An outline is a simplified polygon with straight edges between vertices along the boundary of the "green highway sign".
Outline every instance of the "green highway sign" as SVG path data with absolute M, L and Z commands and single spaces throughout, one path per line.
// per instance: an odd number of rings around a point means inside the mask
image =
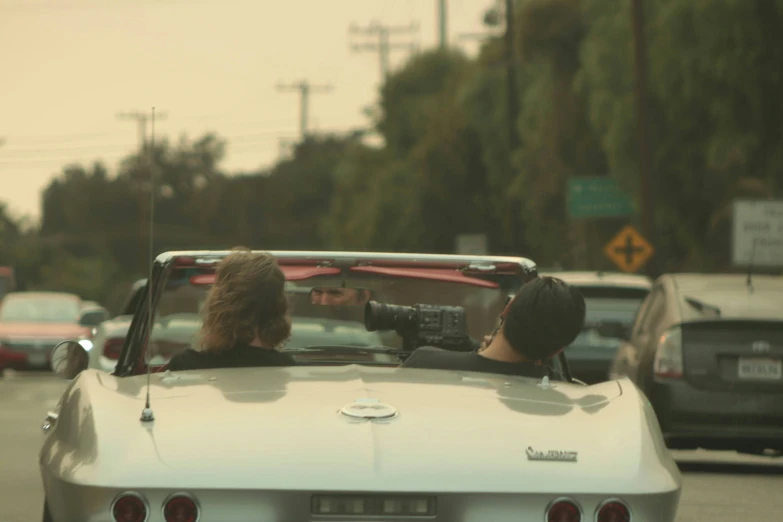
M 571 218 L 590 218 L 625 217 L 636 214 L 635 203 L 631 197 L 624 193 L 615 180 L 608 177 L 580 177 L 568 179 L 568 198 L 567 203 L 568 213 Z

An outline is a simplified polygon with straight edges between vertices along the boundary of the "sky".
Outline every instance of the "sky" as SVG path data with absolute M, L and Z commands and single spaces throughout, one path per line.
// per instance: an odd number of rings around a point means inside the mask
M 374 21 L 391 26 L 418 24 L 418 31 L 391 36 L 394 43 L 417 43 L 422 50 L 438 44 L 438 0 L 0 0 L 0 141 L 0 203 L 6 203 L 14 216 L 40 219 L 40 193 L 67 163 L 89 164 L 101 158 L 113 171 L 120 159 L 139 147 L 137 122 L 117 117 L 122 112 L 157 110 L 156 137 L 165 136 L 176 142 L 183 133 L 194 139 L 212 130 L 228 141 L 227 156 L 221 167 L 228 172 L 246 171 L 274 164 L 281 154 L 281 141 L 299 137 L 299 95 L 294 91 L 279 91 L 277 86 L 305 79 L 316 85 L 330 85 L 332 90 L 310 95 L 310 131 L 342 131 L 368 125 L 363 110 L 377 101 L 381 76 L 378 52 L 352 52 L 350 43 L 375 43 L 378 37 L 349 35 L 351 23 L 365 27 Z M 483 31 L 482 14 L 495 0 L 447 0 L 449 43 L 473 55 L 480 43 L 459 36 Z M 394 49 L 389 56 L 392 70 L 403 65 L 412 52 Z

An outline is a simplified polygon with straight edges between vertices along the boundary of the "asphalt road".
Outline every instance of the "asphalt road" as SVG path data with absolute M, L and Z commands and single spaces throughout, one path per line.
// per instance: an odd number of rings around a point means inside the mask
M 770 522 L 783 519 L 783 458 L 752 457 L 729 452 L 690 452 L 676 452 L 676 457 L 684 473 L 685 483 L 677 522 Z M 55 406 L 66 383 L 50 375 L 38 374 L 11 374 L 0 380 L 0 487 L 0 522 L 28 522 L 42 519 L 42 491 L 37 462 L 38 453 L 43 435 L 40 426 L 47 410 Z

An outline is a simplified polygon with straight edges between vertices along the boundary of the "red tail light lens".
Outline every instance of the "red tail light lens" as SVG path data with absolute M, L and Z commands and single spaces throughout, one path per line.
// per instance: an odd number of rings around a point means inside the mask
M 164 518 L 166 522 L 196 522 L 199 517 L 199 511 L 196 502 L 189 496 L 181 494 L 177 494 L 169 498 L 164 505 Z
M 137 495 L 133 494 L 124 494 L 115 500 L 112 510 L 113 517 L 116 522 L 145 522 L 148 515 L 148 511 L 145 503 L 143 499 Z
M 109 339 L 105 342 L 103 350 L 103 356 L 110 359 L 114 360 L 118 360 L 122 351 L 124 344 L 125 339 L 117 338 L 112 338 L 114 339 Z
M 601 505 L 598 510 L 596 518 L 598 522 L 630 522 L 630 512 L 627 506 L 619 500 L 610 500 Z
M 572 501 L 567 499 L 558 499 L 551 504 L 548 509 L 546 515 L 546 522 L 581 522 L 582 518 L 581 510 L 578 505 Z

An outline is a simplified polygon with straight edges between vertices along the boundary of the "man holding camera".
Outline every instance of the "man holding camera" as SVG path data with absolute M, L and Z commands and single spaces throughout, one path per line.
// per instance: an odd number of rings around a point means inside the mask
M 470 371 L 533 377 L 543 377 L 547 371 L 545 362 L 557 354 L 574 341 L 584 327 L 586 306 L 584 299 L 579 290 L 556 278 L 550 277 L 539 277 L 524 285 L 506 307 L 500 318 L 501 323 L 493 333 L 486 337 L 479 350 L 470 352 L 455 352 L 427 346 L 416 349 L 400 367 Z

